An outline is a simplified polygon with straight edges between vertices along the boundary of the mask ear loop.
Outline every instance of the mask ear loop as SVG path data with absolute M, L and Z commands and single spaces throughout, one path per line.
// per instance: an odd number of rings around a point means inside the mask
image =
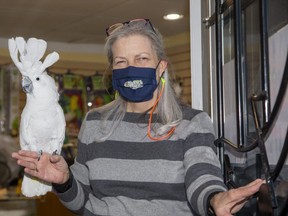
M 119 96 L 119 91 L 117 89 L 114 94 L 114 98 L 117 99 Z
M 152 140 L 163 140 L 171 136 L 173 132 L 174 132 L 176 128 L 175 126 L 170 129 L 166 134 L 167 135 L 165 135 L 158 137 L 153 137 L 151 134 L 151 130 L 152 118 L 154 111 L 155 110 L 158 103 L 163 93 L 165 84 L 165 80 L 162 76 L 161 78 L 162 86 L 159 96 L 155 102 L 151 110 L 149 118 L 148 129 L 147 133 L 148 137 Z

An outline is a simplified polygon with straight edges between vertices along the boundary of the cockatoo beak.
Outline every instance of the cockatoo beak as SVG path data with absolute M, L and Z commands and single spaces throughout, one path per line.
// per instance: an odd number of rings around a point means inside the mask
M 22 88 L 25 93 L 31 93 L 33 90 L 33 86 L 32 82 L 30 78 L 26 76 L 23 76 L 22 81 Z

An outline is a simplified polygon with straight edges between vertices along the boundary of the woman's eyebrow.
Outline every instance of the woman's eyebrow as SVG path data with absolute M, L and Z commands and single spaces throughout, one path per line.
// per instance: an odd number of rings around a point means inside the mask
M 151 56 L 151 54 L 146 52 L 143 52 L 138 54 L 137 53 L 136 57 L 143 56 L 141 55 L 146 55 Z
M 126 59 L 126 58 L 121 56 L 117 56 L 113 58 L 113 60 L 118 59 Z

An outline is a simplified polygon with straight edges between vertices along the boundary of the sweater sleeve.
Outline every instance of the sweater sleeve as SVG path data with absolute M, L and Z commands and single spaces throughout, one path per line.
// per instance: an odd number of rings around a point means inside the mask
M 85 163 L 87 160 L 87 145 L 81 141 L 85 133 L 86 117 L 81 126 L 80 132 L 78 136 L 77 153 L 74 163 L 70 168 L 71 174 L 70 184 L 69 189 L 63 192 L 60 192 L 54 189 L 54 191 L 57 195 L 62 203 L 66 207 L 76 214 L 82 215 L 84 210 L 85 204 L 87 202 L 89 194 L 91 193 L 91 188 L 89 182 L 88 169 Z
M 185 182 L 188 201 L 189 201 L 194 212 L 198 215 L 207 215 L 207 208 L 208 210 L 207 202 L 210 195 L 216 192 L 226 191 L 227 189 L 223 181 L 223 177 L 221 172 L 221 168 L 219 160 L 216 154 L 216 148 L 214 145 L 214 131 L 212 123 L 208 115 L 204 112 L 199 112 L 191 121 L 189 127 L 194 129 L 192 131 L 185 140 L 184 147 L 184 158 L 185 178 Z

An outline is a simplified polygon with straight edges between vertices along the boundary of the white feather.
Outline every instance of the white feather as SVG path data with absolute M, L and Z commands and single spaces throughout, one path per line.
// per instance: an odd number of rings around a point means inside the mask
M 34 38 L 30 38 L 26 43 L 24 39 L 18 36 L 15 40 L 13 38 L 9 39 L 9 50 L 11 58 L 22 74 L 30 79 L 33 86 L 33 90 L 27 94 L 26 104 L 21 114 L 20 131 L 20 143 L 21 149 L 35 151 L 41 151 L 49 153 L 57 152 L 57 154 L 60 154 L 65 135 L 65 119 L 63 111 L 58 102 L 59 95 L 57 89 L 54 79 L 47 74 L 44 70 L 56 62 L 59 58 L 58 53 L 54 52 L 47 56 L 43 64 L 40 60 L 44 55 L 47 46 L 45 41 Z M 52 189 L 51 184 L 46 182 L 41 181 L 35 178 L 25 174 L 22 183 L 22 193 L 28 197 L 40 196 L 45 194 Z M 20 62 L 18 58 L 18 51 L 20 56 Z

